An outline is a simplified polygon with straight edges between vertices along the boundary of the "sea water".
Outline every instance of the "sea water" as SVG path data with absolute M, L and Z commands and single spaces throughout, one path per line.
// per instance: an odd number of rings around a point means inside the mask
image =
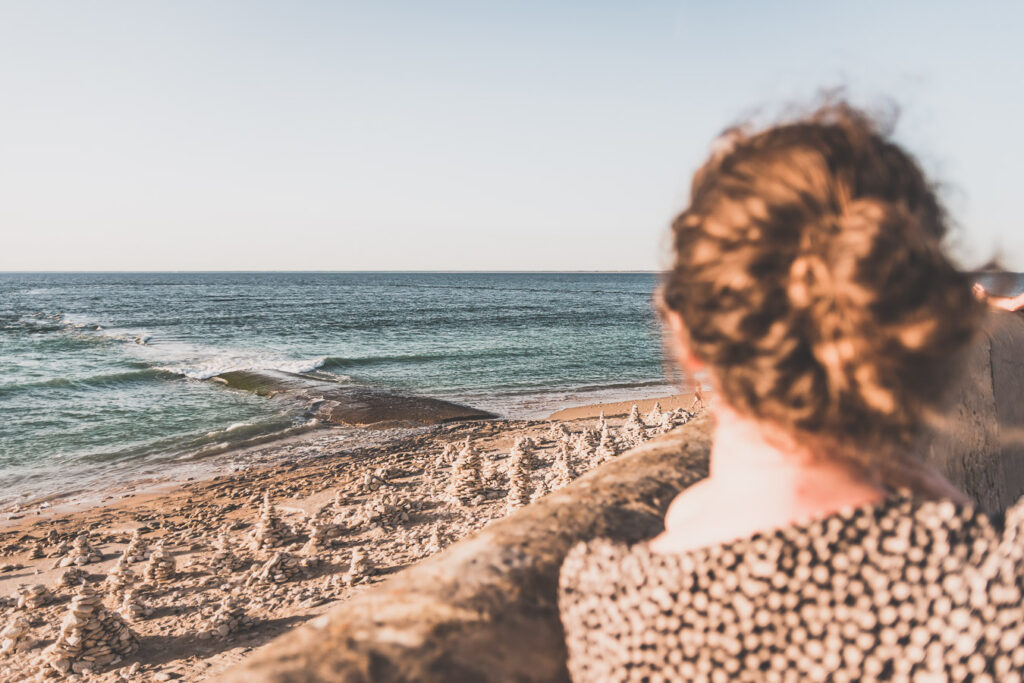
M 331 380 L 453 400 L 515 418 L 543 416 L 565 406 L 672 392 L 663 377 L 661 334 L 651 307 L 656 274 L 634 273 L 166 273 L 0 274 L 0 505 L 19 499 L 97 487 L 138 474 L 155 475 L 206 453 L 307 427 L 310 419 L 300 406 L 225 387 L 211 378 L 224 371 L 249 369 L 309 373 Z

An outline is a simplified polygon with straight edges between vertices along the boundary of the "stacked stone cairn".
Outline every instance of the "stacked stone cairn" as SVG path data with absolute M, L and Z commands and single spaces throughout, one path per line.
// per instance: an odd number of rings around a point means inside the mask
M 22 584 L 16 590 L 16 608 L 20 610 L 31 611 L 43 606 L 52 601 L 54 596 L 45 586 L 40 584 L 26 585 Z
M 108 665 L 119 661 L 137 648 L 137 637 L 119 615 L 104 608 L 100 595 L 88 586 L 82 586 L 71 601 L 68 613 L 62 623 L 57 640 L 45 650 L 45 664 L 60 674 L 94 672 Z
M 629 448 L 635 447 L 646 441 L 646 425 L 640 416 L 637 404 L 633 404 L 628 418 L 621 428 L 620 433 L 625 444 Z
M 577 474 L 574 462 L 573 456 L 567 443 L 563 441 L 559 443 L 554 463 L 552 468 L 553 472 L 552 488 L 559 488 L 566 485 L 576 478 Z
M 458 450 L 453 442 L 449 442 L 444 445 L 440 458 L 442 463 L 446 464 L 450 464 L 454 463 L 458 455 Z
M 368 557 L 359 548 L 355 548 L 352 552 L 349 569 L 342 575 L 342 582 L 346 585 L 354 585 L 368 578 L 373 573 L 373 567 Z
M 500 490 L 504 485 L 505 476 L 498 462 L 493 457 L 483 456 L 482 478 L 482 482 L 485 489 L 492 490 Z
M 435 526 L 424 548 L 425 554 L 430 555 L 440 551 L 445 547 L 445 540 L 442 534 L 439 526 Z
M 29 552 L 28 557 L 30 559 L 40 559 L 45 557 L 45 548 L 42 540 L 36 540 L 33 544 Z
M 591 445 L 584 432 L 576 436 L 571 443 L 572 454 L 575 462 L 586 462 L 590 460 L 593 454 L 593 450 Z
M 656 402 L 650 412 L 645 416 L 644 420 L 647 425 L 660 425 L 664 414 L 660 402 Z
M 146 582 L 155 585 L 159 585 L 171 581 L 176 571 L 176 562 L 172 555 L 165 550 L 161 544 L 154 548 L 150 554 L 149 560 L 144 569 L 143 576 Z
M 316 516 L 311 516 L 307 521 L 308 539 L 301 549 L 299 553 L 308 558 L 319 558 L 320 553 L 331 549 L 331 538 L 335 535 L 336 526 L 330 523 L 320 519 Z
M 281 584 L 298 578 L 303 574 L 302 564 L 298 558 L 284 551 L 277 551 L 270 559 L 255 568 L 246 581 L 246 585 L 251 585 L 255 583 L 266 583 Z
M 232 542 L 230 534 L 223 528 L 214 541 L 214 551 L 207 562 L 211 570 L 232 573 L 245 567 L 248 561 L 237 550 Z
M 83 570 L 77 567 L 70 567 L 60 575 L 57 580 L 56 585 L 57 589 L 65 589 L 76 588 L 84 583 L 88 580 L 88 574 Z
M 479 455 L 467 438 L 453 467 L 450 495 L 453 500 L 464 505 L 473 504 L 477 499 L 482 497 L 483 491 L 483 485 L 481 473 L 481 460 Z
M 577 439 L 582 442 L 588 449 L 592 449 L 597 446 L 599 437 L 599 432 L 588 427 L 584 426 L 579 434 L 578 433 Z
M 139 621 L 148 617 L 153 613 L 153 609 L 144 603 L 135 589 L 128 589 L 124 594 L 118 609 L 119 614 L 126 620 L 130 622 L 134 622 Z
M 567 440 L 569 439 L 570 433 L 562 422 L 555 422 L 550 429 L 548 433 L 548 438 L 553 441 L 557 442 Z
M 111 569 L 104 581 L 105 587 L 116 595 L 130 587 L 137 579 L 135 572 L 131 569 L 126 555 L 122 555 Z
M 613 437 L 611 436 L 608 424 L 605 422 L 600 432 L 600 437 L 598 445 L 595 452 L 599 463 L 612 458 L 618 455 L 618 451 Z
M 32 636 L 26 616 L 18 613 L 0 632 L 0 657 L 17 652 L 28 650 L 38 644 L 38 640 Z
M 600 433 L 608 427 L 608 423 L 605 417 L 604 410 L 600 411 L 598 421 L 595 427 L 596 431 Z
M 212 635 L 223 638 L 243 628 L 250 626 L 253 622 L 252 618 L 248 616 L 240 600 L 234 596 L 228 595 L 223 598 L 215 612 L 207 623 L 207 628 Z
M 269 491 L 264 493 L 259 519 L 252 533 L 251 542 L 252 548 L 257 551 L 282 546 L 290 539 L 290 534 L 278 514 L 276 507 L 272 502 Z
M 149 557 L 149 551 L 146 543 L 141 534 L 140 529 L 135 529 L 126 548 L 123 553 L 123 555 L 128 563 L 141 563 L 146 561 Z
M 98 562 L 102 559 L 101 554 L 92 547 L 89 542 L 89 534 L 86 532 L 76 536 L 67 555 L 60 559 L 57 564 L 58 567 L 81 566 L 93 563 Z
M 668 432 L 676 426 L 674 416 L 672 412 L 667 412 L 662 415 L 657 431 L 660 435 Z
M 511 450 L 508 468 L 509 488 L 508 492 L 507 507 L 510 512 L 518 508 L 529 504 L 533 491 L 531 475 L 532 465 L 532 454 L 529 447 L 523 439 L 517 438 Z

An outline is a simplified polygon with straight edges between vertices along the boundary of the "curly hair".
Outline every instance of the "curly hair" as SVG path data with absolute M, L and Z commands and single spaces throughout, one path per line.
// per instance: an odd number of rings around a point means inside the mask
M 971 339 L 979 325 L 983 306 L 972 296 L 970 280 L 953 266 L 940 247 L 948 225 L 935 191 L 913 158 L 885 136 L 866 114 L 845 104 L 832 104 L 805 118 L 751 134 L 738 129 L 729 130 L 693 181 L 690 204 L 673 222 L 674 262 L 663 285 L 664 304 L 682 317 L 692 353 L 710 367 L 723 397 L 739 411 L 798 434 L 814 434 L 864 446 L 894 439 L 906 444 L 921 424 L 923 412 L 938 399 L 955 355 Z

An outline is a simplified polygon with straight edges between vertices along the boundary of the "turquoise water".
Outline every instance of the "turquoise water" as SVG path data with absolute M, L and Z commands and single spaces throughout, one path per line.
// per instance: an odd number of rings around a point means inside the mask
M 649 303 L 655 274 L 192 273 L 188 274 L 0 274 L 0 504 L 17 496 L 50 494 L 73 485 L 100 485 L 115 472 L 118 478 L 162 467 L 254 438 L 301 427 L 309 420 L 302 407 L 227 388 L 208 378 L 231 369 L 272 369 L 309 373 L 347 383 L 376 386 L 459 401 L 512 417 L 538 416 L 567 405 L 670 391 L 663 381 L 660 334 Z

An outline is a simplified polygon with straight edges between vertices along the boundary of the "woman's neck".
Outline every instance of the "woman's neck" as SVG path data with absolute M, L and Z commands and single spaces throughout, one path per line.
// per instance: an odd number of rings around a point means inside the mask
M 807 516 L 825 515 L 851 505 L 869 504 L 885 497 L 882 490 L 866 482 L 848 467 L 828 457 L 829 453 L 817 453 L 788 437 L 768 438 L 760 422 L 738 414 L 726 405 L 718 405 L 715 411 L 716 423 L 710 460 L 708 481 L 720 492 L 748 496 L 751 502 Z
M 885 491 L 855 475 L 851 469 L 829 459 L 827 453 L 816 453 L 792 440 L 766 438 L 762 424 L 741 415 L 720 402 L 712 408 L 716 419 L 708 478 L 680 494 L 670 507 L 666 516 L 666 531 L 650 544 L 658 552 L 677 552 L 727 542 L 808 519 L 824 517 L 845 508 L 878 503 L 886 496 Z

